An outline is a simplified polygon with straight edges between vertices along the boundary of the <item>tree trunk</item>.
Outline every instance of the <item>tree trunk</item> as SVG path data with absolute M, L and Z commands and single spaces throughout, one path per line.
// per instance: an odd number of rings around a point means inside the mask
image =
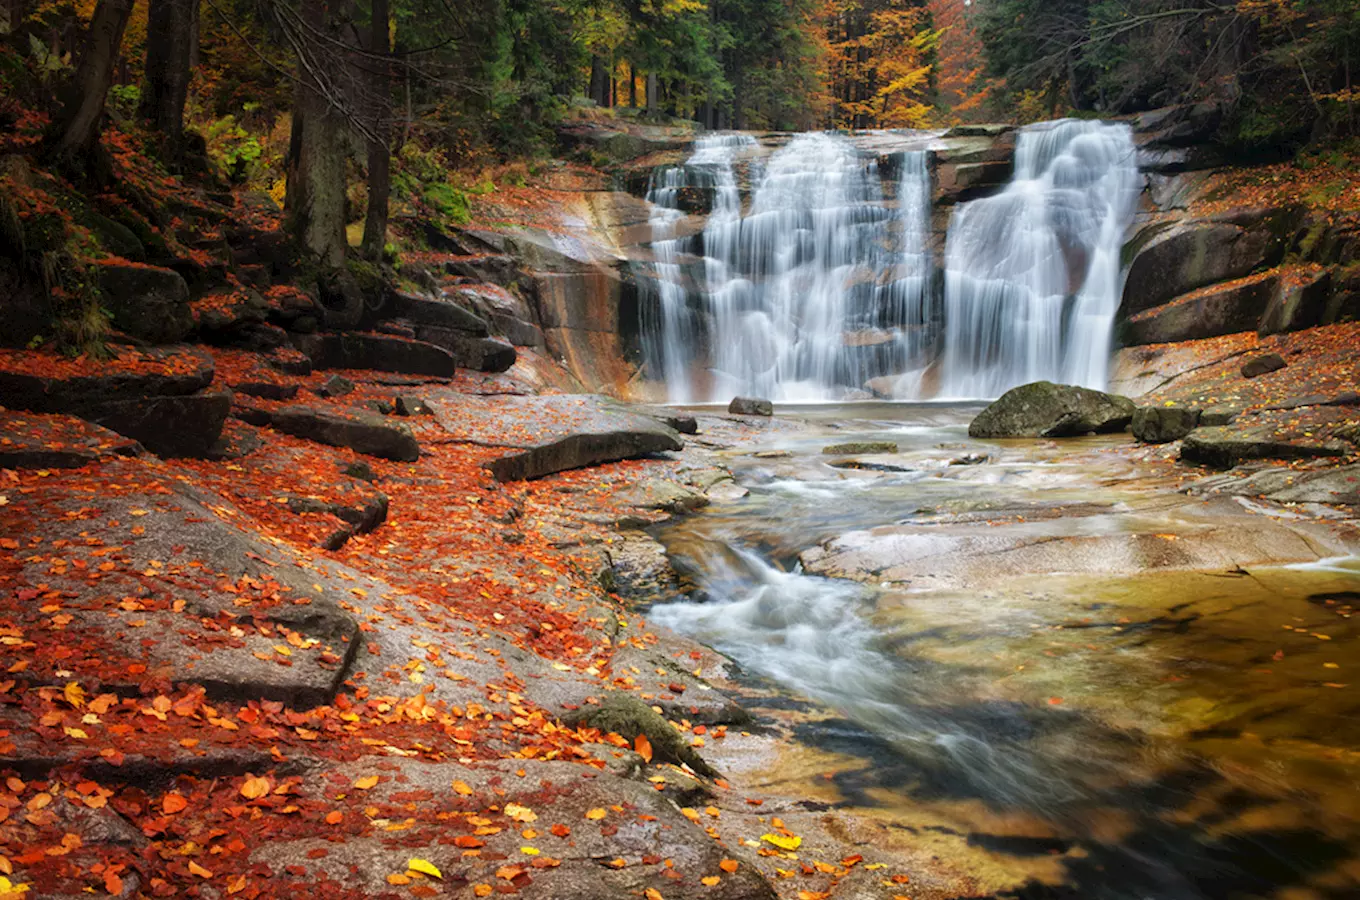
M 607 107 L 609 84 L 608 75 L 604 59 L 598 55 L 592 55 L 591 65 L 590 99 L 595 102 L 598 107 L 603 108 Z
M 146 45 L 145 83 L 140 108 L 140 114 L 160 132 L 172 157 L 178 157 L 182 147 L 183 116 L 190 79 L 192 58 L 195 54 L 199 3 L 195 0 L 149 0 Z
M 364 257 L 374 260 L 381 259 L 386 243 L 390 190 L 390 152 L 391 74 L 388 64 L 371 61 L 375 71 L 373 84 L 374 102 L 372 128 L 375 139 L 368 143 L 368 203 L 361 251 Z M 389 40 L 389 0 L 373 0 L 371 10 L 371 26 L 370 49 L 372 53 L 387 57 L 391 50 Z
M 99 0 L 84 38 L 76 73 L 63 98 L 63 106 L 48 132 L 48 154 L 63 166 L 75 171 L 96 171 L 96 181 L 103 166 L 88 170 L 85 166 L 96 161 L 99 148 L 100 127 L 106 100 L 123 35 L 133 4 L 133 0 Z
M 637 82 L 637 74 L 635 64 L 629 63 L 629 106 L 634 109 L 638 107 Z
M 648 114 L 653 114 L 657 111 L 659 104 L 658 87 L 658 79 L 655 73 L 648 73 L 646 77 L 646 106 Z
M 347 248 L 345 233 L 345 165 L 346 123 L 339 110 L 334 108 L 323 93 L 320 78 L 325 74 L 314 71 L 310 65 L 300 64 L 296 85 L 288 164 L 285 210 L 286 227 L 303 249 L 317 257 L 324 266 L 335 269 L 343 264 Z M 331 31 L 326 21 L 324 0 L 305 0 L 301 13 L 315 29 Z M 317 66 L 323 64 L 321 60 L 312 59 Z

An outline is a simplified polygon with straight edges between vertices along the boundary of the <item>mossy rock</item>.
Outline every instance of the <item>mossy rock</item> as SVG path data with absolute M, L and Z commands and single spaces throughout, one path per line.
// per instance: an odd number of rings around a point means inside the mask
M 143 262 L 147 259 L 144 244 L 129 227 L 119 222 L 93 211 L 88 211 L 82 217 L 82 221 L 96 236 L 102 246 L 112 254 L 132 261 Z
M 616 692 L 609 694 L 599 705 L 586 705 L 561 717 L 563 722 L 572 727 L 587 727 L 597 729 L 603 734 L 616 733 L 633 743 L 640 733 L 646 736 L 652 747 L 654 760 L 688 766 L 696 773 L 712 778 L 719 777 L 719 773 L 700 757 L 673 726 L 644 701 L 631 694 Z

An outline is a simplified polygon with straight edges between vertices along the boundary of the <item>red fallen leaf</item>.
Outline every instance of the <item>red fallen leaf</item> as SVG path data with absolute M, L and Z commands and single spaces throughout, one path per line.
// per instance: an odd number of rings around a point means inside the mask
M 121 895 L 124 887 L 123 880 L 116 872 L 110 870 L 105 872 L 104 877 L 104 886 L 107 893 L 114 896 Z
M 171 815 L 180 812 L 188 807 L 188 799 L 177 793 L 167 793 L 162 800 L 162 810 L 164 814 Z
M 571 830 L 568 826 L 559 823 L 551 826 L 550 830 L 553 835 L 560 838 L 564 838 L 571 834 Z
M 461 848 L 480 848 L 485 846 L 485 842 L 478 838 L 470 835 L 459 835 L 454 840 L 455 845 Z

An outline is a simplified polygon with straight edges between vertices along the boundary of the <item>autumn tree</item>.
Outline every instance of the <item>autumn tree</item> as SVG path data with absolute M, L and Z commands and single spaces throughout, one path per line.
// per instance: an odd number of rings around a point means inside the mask
M 830 58 L 829 78 L 834 105 L 833 124 L 843 128 L 924 127 L 929 119 L 933 56 L 940 34 L 930 26 L 929 12 L 918 0 L 831 0 L 821 15 L 827 32 Z
M 54 119 L 46 140 L 46 154 L 69 172 L 93 176 L 94 180 L 103 180 L 109 177 L 99 149 L 99 140 L 107 95 L 112 83 L 114 68 L 133 4 L 133 0 L 99 0 L 80 45 L 79 60 L 74 76 L 63 92 L 60 111 Z

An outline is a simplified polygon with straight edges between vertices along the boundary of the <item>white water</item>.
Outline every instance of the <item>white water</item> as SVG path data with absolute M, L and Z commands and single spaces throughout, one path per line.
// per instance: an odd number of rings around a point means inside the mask
M 899 177 L 893 198 L 880 177 L 877 157 L 860 153 L 846 137 L 819 133 L 798 135 L 760 166 L 756 141 L 747 134 L 701 137 L 687 163 L 655 173 L 651 190 L 657 319 L 644 324 L 646 358 L 653 373 L 665 381 L 670 402 L 725 401 L 740 393 L 789 402 L 851 398 L 872 379 L 893 376 L 872 386 L 899 398 L 996 396 L 1011 387 L 1041 378 L 1104 388 L 1121 283 L 1120 248 L 1134 210 L 1139 185 L 1130 131 L 1126 125 L 1066 120 L 1023 128 L 1018 136 L 1015 177 L 999 195 L 959 205 L 950 222 L 941 301 L 930 251 L 931 173 L 926 152 L 898 153 Z M 710 192 L 713 207 L 700 236 L 676 236 L 687 216 L 679 208 L 680 193 L 690 187 Z M 737 172 L 740 165 L 749 166 L 750 198 L 744 216 Z
M 1016 385 L 1047 379 L 1101 389 L 1106 386 L 1114 317 L 1119 303 L 1122 240 L 1133 216 L 1139 185 L 1131 132 L 1127 125 L 1065 120 L 1026 128 L 1019 133 L 1014 177 L 1002 194 L 960 205 L 950 223 L 945 264 L 945 325 L 941 391 L 947 397 L 991 398 Z

